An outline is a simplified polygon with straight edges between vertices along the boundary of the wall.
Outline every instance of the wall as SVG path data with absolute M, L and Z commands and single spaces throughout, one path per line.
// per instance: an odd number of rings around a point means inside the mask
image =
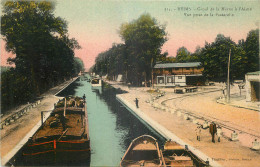
M 258 101 L 259 101 L 259 98 L 258 99 L 258 100 L 257 100 L 256 96 L 257 97 L 256 93 L 257 93 L 259 94 L 260 93 L 255 91 L 259 90 L 259 86 L 258 89 L 256 86 L 257 84 L 252 83 L 254 82 L 258 82 L 258 85 L 259 85 L 260 79 L 260 75 L 245 75 L 246 85 L 245 84 L 246 94 L 246 101 L 248 101 L 248 102 L 253 100 L 254 101 Z M 260 96 L 258 94 L 258 97 Z

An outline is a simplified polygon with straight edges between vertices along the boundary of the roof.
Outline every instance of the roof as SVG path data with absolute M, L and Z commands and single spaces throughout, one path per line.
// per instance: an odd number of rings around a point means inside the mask
M 191 62 L 187 63 L 171 63 L 157 64 L 153 67 L 156 68 L 174 68 L 178 67 L 176 68 L 183 67 L 197 67 L 201 65 L 201 62 Z
M 249 72 L 245 74 L 247 75 L 260 75 L 260 71 L 255 71 L 257 72 Z

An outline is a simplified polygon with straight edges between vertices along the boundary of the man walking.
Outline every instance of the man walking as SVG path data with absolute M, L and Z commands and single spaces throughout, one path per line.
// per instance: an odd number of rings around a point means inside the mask
M 138 99 L 136 97 L 135 101 L 136 105 L 136 108 L 139 108 L 138 103 Z
M 210 133 L 212 136 L 212 142 L 215 143 L 215 137 L 214 139 L 215 135 L 215 134 L 217 131 L 216 125 L 213 121 L 210 125 L 209 129 Z

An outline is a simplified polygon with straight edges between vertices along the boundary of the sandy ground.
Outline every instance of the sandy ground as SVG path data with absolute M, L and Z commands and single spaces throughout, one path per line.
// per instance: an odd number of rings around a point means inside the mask
M 71 81 L 71 80 L 63 83 L 51 89 L 47 92 L 42 95 L 43 99 L 42 99 L 40 104 L 33 108 L 19 119 L 9 125 L 4 127 L 1 131 L 1 138 L 0 142 L 1 146 L 1 159 L 17 145 L 26 135 L 41 119 L 41 111 L 48 111 L 53 109 L 54 105 L 59 99 L 60 98 L 54 95 L 60 90 L 67 86 Z M 22 105 L 13 110 L 9 111 L 7 115 L 3 116 L 2 120 L 3 119 L 9 115 L 13 114 L 21 109 L 27 105 Z M 75 77 L 74 80 L 76 79 Z
M 180 138 L 185 142 L 201 151 L 218 162 L 220 164 L 227 167 L 232 166 L 236 167 L 239 166 L 246 166 L 250 167 L 255 166 L 260 166 L 260 151 L 254 151 L 250 149 L 252 142 L 256 138 L 254 135 L 259 136 L 260 132 L 260 121 L 259 112 L 243 108 L 239 108 L 232 106 L 219 104 L 215 101 L 222 93 L 220 88 L 213 87 L 202 89 L 195 93 L 190 93 L 191 96 L 184 96 L 188 94 L 177 94 L 173 93 L 173 89 L 162 89 L 166 92 L 165 96 L 161 97 L 154 102 L 161 104 L 162 103 L 171 108 L 187 112 L 191 112 L 192 114 L 207 120 L 219 123 L 223 126 L 224 137 L 223 135 L 220 142 L 212 143 L 211 140 L 211 136 L 208 129 L 202 130 L 201 137 L 201 141 L 197 141 L 195 130 L 198 124 L 194 124 L 191 120 L 184 120 L 183 116 L 177 116 L 176 111 L 174 114 L 158 109 L 153 108 L 150 103 L 146 103 L 145 101 L 151 99 L 151 94 L 146 91 L 150 88 L 130 88 L 114 82 L 110 82 L 113 86 L 127 91 L 128 93 L 120 95 L 125 99 L 134 104 L 134 99 L 138 97 L 140 110 L 144 112 L 148 116 L 169 130 Z M 239 134 L 239 141 L 230 141 L 230 133 L 234 128 Z M 235 93 L 238 91 L 234 88 L 231 93 Z M 230 129 L 225 129 L 226 126 Z

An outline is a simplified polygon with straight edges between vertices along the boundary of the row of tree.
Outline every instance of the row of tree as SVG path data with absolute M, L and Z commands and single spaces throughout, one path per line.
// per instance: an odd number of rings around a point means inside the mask
M 74 57 L 74 49 L 79 49 L 80 47 L 76 40 L 68 37 L 66 22 L 62 19 L 53 15 L 55 4 L 50 1 L 6 1 L 3 5 L 3 13 L 1 17 L 1 33 L 6 43 L 6 50 L 16 55 L 15 58 L 9 58 L 7 61 L 15 67 L 1 74 L 1 94 L 2 92 L 1 107 L 2 111 L 21 103 L 31 100 L 52 87 L 65 80 L 66 80 L 79 73 L 80 70 L 83 70 L 84 66 L 81 60 Z
M 123 24 L 120 28 L 120 35 L 124 42 L 124 44 L 113 44 L 112 48 L 111 48 L 97 56 L 95 63 L 91 70 L 100 75 L 108 75 L 108 77 L 112 79 L 116 76 L 120 74 L 126 77 L 125 80 L 135 85 L 140 85 L 143 81 L 145 82 L 151 80 L 152 76 L 152 68 L 156 63 L 189 62 L 201 62 L 204 69 L 204 76 L 210 80 L 223 81 L 226 79 L 227 73 L 227 67 L 229 51 L 231 48 L 231 79 L 244 79 L 245 73 L 259 70 L 259 30 L 253 30 L 248 33 L 246 40 L 240 40 L 237 45 L 230 37 L 227 37 L 221 34 L 217 35 L 215 41 L 211 43 L 206 42 L 204 48 L 197 47 L 194 53 L 189 52 L 185 47 L 179 48 L 175 57 L 169 57 L 167 52 L 161 54 L 161 48 L 167 40 L 167 34 L 165 31 L 165 26 L 160 24 L 148 14 L 145 14 L 140 16 L 137 20 L 133 20 L 132 22 Z
M 147 81 L 151 79 L 151 74 L 152 68 L 155 64 L 157 59 L 159 60 L 166 55 L 161 54 L 161 48 L 167 40 L 167 34 L 165 31 L 165 26 L 158 23 L 156 19 L 152 18 L 149 14 L 145 14 L 140 16 L 137 20 L 131 21 L 133 22 L 123 24 L 120 28 L 120 35 L 125 44 L 113 44 L 112 48 L 102 53 L 97 56 L 95 65 L 93 66 L 92 71 L 101 75 L 107 74 L 111 78 L 119 74 L 123 74 L 126 78 L 127 82 L 129 82 L 135 85 L 139 85 L 143 81 Z
M 204 69 L 204 76 L 212 80 L 225 81 L 227 74 L 227 68 L 229 51 L 231 51 L 231 67 L 230 69 L 231 79 L 244 79 L 246 73 L 251 72 L 258 71 L 260 62 L 259 55 L 259 30 L 251 30 L 248 34 L 245 40 L 239 40 L 237 44 L 229 38 L 221 34 L 217 35 L 215 41 L 211 43 L 206 42 L 204 48 L 197 47 L 194 53 L 189 52 L 184 46 L 178 49 L 176 57 L 172 62 L 193 62 L 197 61 L 202 62 Z

